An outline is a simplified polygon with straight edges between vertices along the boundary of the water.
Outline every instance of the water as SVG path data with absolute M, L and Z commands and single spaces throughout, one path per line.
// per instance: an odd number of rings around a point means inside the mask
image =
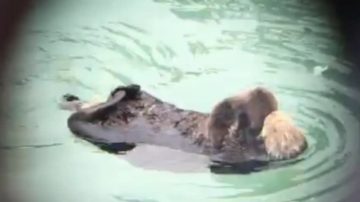
M 24 27 L 11 64 L 12 73 L 1 83 L 13 92 L 8 108 L 1 113 L 10 132 L 2 143 L 2 152 L 6 158 L 5 170 L 1 175 L 11 180 L 9 189 L 16 193 L 15 198 L 24 201 L 70 201 L 208 201 L 285 202 L 292 201 L 338 201 L 344 198 L 354 183 L 351 169 L 357 162 L 356 155 L 359 151 L 359 124 L 360 114 L 359 89 L 346 79 L 351 74 L 350 63 L 341 58 L 343 49 L 333 24 L 329 23 L 326 10 L 322 5 L 309 1 L 251 0 L 226 1 L 204 0 L 138 0 L 126 1 L 116 0 L 98 1 L 94 0 L 62 1 L 49 0 L 37 6 Z M 207 112 L 220 99 L 255 85 L 262 85 L 272 90 L 278 97 L 281 109 L 287 111 L 306 132 L 310 147 L 303 155 L 307 159 L 294 165 L 247 175 L 214 175 L 195 164 L 185 172 L 175 172 L 161 167 L 175 168 L 184 166 L 191 159 L 199 160 L 194 156 L 184 157 L 180 154 L 164 156 L 151 149 L 153 153 L 140 153 L 145 159 L 140 165 L 105 153 L 71 135 L 65 125 L 68 112 L 60 111 L 57 106 L 60 96 L 65 93 L 73 93 L 85 99 L 105 98 L 113 87 L 134 82 L 141 84 L 144 89 L 165 100 L 184 108 Z M 43 147 L 13 147 L 37 145 Z

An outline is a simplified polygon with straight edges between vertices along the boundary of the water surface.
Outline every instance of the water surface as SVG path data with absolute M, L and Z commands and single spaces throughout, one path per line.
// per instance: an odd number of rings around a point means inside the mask
M 341 201 L 350 190 L 352 183 L 352 166 L 357 163 L 360 110 L 359 89 L 346 79 L 351 74 L 350 63 L 341 57 L 343 48 L 335 26 L 328 20 L 326 8 L 312 1 L 248 0 L 134 0 L 130 1 L 118 0 L 97 1 L 93 0 L 49 0 L 38 5 L 23 28 L 21 37 L 12 60 L 12 74 L 2 81 L 3 85 L 13 92 L 9 106 L 1 114 L 11 132 L 3 143 L 1 151 L 6 157 L 5 172 L 0 174 L 11 180 L 11 190 L 17 193 L 16 197 L 28 202 L 101 201 L 209 201 L 283 202 L 288 201 Z M 158 168 L 162 166 L 171 168 L 184 166 L 187 157 L 170 159 L 170 153 L 164 157 L 155 153 L 143 153 L 149 156 L 148 161 L 137 164 L 100 151 L 95 147 L 73 137 L 65 126 L 68 112 L 60 111 L 57 106 L 60 96 L 65 93 L 74 93 L 85 99 L 104 99 L 115 86 L 138 82 L 146 90 L 162 99 L 184 108 L 207 112 L 219 99 L 256 85 L 264 86 L 276 93 L 282 109 L 290 113 L 305 131 L 309 142 L 309 148 L 303 155 L 305 161 L 289 166 L 246 175 L 214 175 L 197 164 L 189 166 L 197 172 L 177 172 Z

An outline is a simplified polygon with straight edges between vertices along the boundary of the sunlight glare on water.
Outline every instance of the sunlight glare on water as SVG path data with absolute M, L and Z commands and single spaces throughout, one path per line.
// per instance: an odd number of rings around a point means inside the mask
M 48 147 L 33 149 L 25 148 L 4 150 L 7 160 L 6 176 L 11 176 L 12 184 L 24 201 L 142 201 L 146 202 L 165 201 L 244 201 L 248 202 L 323 201 L 338 201 L 343 199 L 352 183 L 351 168 L 357 161 L 360 112 L 359 89 L 347 82 L 347 76 L 351 74 L 350 63 L 341 58 L 342 46 L 333 24 L 329 23 L 325 7 L 312 1 L 248 0 L 134 0 L 130 1 L 118 0 L 97 1 L 93 0 L 49 0 L 37 5 L 24 29 L 11 64 L 14 71 L 3 83 L 15 92 L 7 112 L 11 132 L 3 145 L 25 145 L 56 144 Z M 66 119 L 69 113 L 57 109 L 57 103 L 63 93 L 73 93 L 85 99 L 105 98 L 112 89 L 120 84 L 139 83 L 146 90 L 162 99 L 187 109 L 209 112 L 214 104 L 225 97 L 250 87 L 261 85 L 271 89 L 278 97 L 281 109 L 288 112 L 305 131 L 309 142 L 309 148 L 303 155 L 307 160 L 293 165 L 246 175 L 215 175 L 207 171 L 183 173 L 141 168 L 115 156 L 100 151 L 96 148 L 73 137 L 66 127 Z M 182 166 L 173 162 L 172 166 Z

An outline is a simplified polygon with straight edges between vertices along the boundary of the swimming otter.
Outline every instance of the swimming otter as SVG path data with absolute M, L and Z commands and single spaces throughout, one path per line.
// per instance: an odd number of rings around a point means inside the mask
M 261 137 L 263 138 L 266 150 L 271 159 L 282 160 L 296 157 L 305 150 L 307 146 L 307 142 L 303 133 L 303 131 L 296 127 L 292 120 L 290 116 L 281 111 L 272 111 L 265 119 L 263 128 L 261 132 Z
M 116 88 L 111 94 L 106 102 L 102 103 L 86 108 L 77 108 L 77 111 L 70 116 L 68 120 L 68 126 L 72 133 L 97 145 L 110 145 L 126 143 L 137 144 L 143 143 L 164 146 L 189 152 L 209 155 L 216 163 L 225 164 L 238 165 L 242 166 L 248 162 L 269 162 L 267 151 L 264 147 L 264 142 L 261 138 L 254 142 L 249 143 L 245 138 L 245 142 L 243 136 L 256 136 L 257 130 L 261 130 L 265 116 L 273 110 L 277 108 L 277 103 L 273 95 L 268 91 L 262 88 L 257 88 L 233 97 L 226 99 L 214 108 L 213 114 L 202 113 L 190 110 L 179 109 L 174 105 L 164 102 L 151 95 L 146 92 L 141 90 L 139 85 L 130 85 Z M 223 127 L 226 132 L 221 135 L 222 147 L 214 156 L 212 152 L 214 135 L 218 134 L 210 132 L 214 128 L 219 131 L 216 127 L 212 126 L 210 122 L 217 124 L 215 120 L 222 117 L 227 118 L 228 128 Z M 230 115 L 222 112 L 221 108 L 223 102 L 236 112 L 231 111 Z M 117 148 L 121 150 L 124 148 Z M 262 103 L 263 100 L 266 104 Z

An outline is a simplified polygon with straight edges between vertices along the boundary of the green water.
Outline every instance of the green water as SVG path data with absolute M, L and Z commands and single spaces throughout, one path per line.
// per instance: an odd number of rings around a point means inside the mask
M 127 201 L 242 201 L 246 202 L 325 201 L 339 201 L 347 195 L 352 185 L 351 168 L 356 162 L 358 153 L 360 108 L 359 90 L 349 84 L 347 77 L 352 73 L 348 62 L 341 59 L 342 47 L 333 25 L 329 23 L 325 8 L 310 1 L 250 0 L 227 1 L 205 0 L 106 0 L 48 1 L 38 5 L 22 29 L 22 36 L 11 59 L 11 73 L 2 83 L 12 94 L 11 101 L 1 117 L 10 132 L 2 143 L 2 152 L 6 161 L 1 177 L 8 180 L 8 195 L 13 194 L 15 199 L 28 202 Z M 73 93 L 85 99 L 105 98 L 111 90 L 119 84 L 140 83 L 143 88 L 164 100 L 185 108 L 208 112 L 214 104 L 222 98 L 256 85 L 263 85 L 275 92 L 282 108 L 295 118 L 298 125 L 305 129 L 310 147 L 303 156 L 307 159 L 294 165 L 247 175 L 214 175 L 195 163 L 193 172 L 176 172 L 163 167 L 183 167 L 197 156 L 184 157 L 181 161 L 182 154 L 166 153 L 163 157 L 155 148 L 139 154 L 147 160 L 140 165 L 134 162 L 101 152 L 95 147 L 73 137 L 66 127 L 66 119 L 70 113 L 57 109 L 59 98 L 65 93 Z M 3 146 L 18 146 L 23 145 L 46 145 L 38 148 L 24 147 L 10 149 Z

